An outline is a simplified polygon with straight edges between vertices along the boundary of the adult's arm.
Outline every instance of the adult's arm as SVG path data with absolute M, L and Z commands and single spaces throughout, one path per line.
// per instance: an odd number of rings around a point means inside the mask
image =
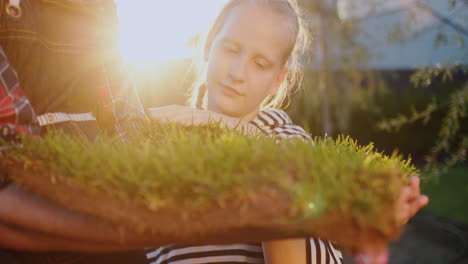
M 65 239 L 86 241 L 91 242 L 107 243 L 113 245 L 120 243 L 123 231 L 108 222 L 96 217 L 75 212 L 29 192 L 17 185 L 13 183 L 0 190 L 0 221 L 3 225 L 3 231 L 9 228 L 16 227 L 16 230 L 12 233 L 26 235 L 26 230 L 31 230 L 31 234 L 38 233 L 49 234 L 49 236 L 61 237 Z M 0 236 L 0 240 L 6 240 L 5 236 Z M 37 236 L 32 235 L 31 241 Z M 22 229 L 25 232 L 17 232 Z M 38 245 L 41 247 L 45 245 Z
M 107 243 L 102 243 L 91 241 L 71 240 L 73 239 L 56 237 L 38 232 L 21 229 L 12 225 L 0 223 L 0 248 L 6 248 L 15 250 L 34 251 L 64 251 L 87 252 L 105 252 L 129 250 L 133 248 L 129 245 L 123 245 Z M 136 249 L 141 247 L 132 247 Z
M 148 247 L 155 247 L 172 243 L 208 244 L 246 242 L 255 242 L 276 239 L 304 236 L 306 234 L 292 234 L 270 228 L 250 227 L 228 230 L 220 232 L 202 233 L 189 237 L 178 234 L 162 234 L 140 233 L 129 228 L 120 227 L 97 217 L 76 212 L 34 194 L 13 183 L 0 190 L 0 235 L 0 246 L 16 249 L 26 249 L 36 251 L 50 250 L 59 251 L 94 251 L 127 250 Z M 88 247 L 81 244 L 88 244 Z
M 166 234 L 142 234 L 127 228 L 119 227 L 109 222 L 93 216 L 79 213 L 61 206 L 27 191 L 15 184 L 11 184 L 0 190 L 0 246 L 16 249 L 42 250 L 95 251 L 123 250 L 128 249 L 142 248 L 148 246 L 158 246 L 171 243 L 211 243 L 252 242 L 306 236 L 306 234 L 286 234 L 270 228 L 249 228 L 234 230 L 226 230 L 220 233 L 209 233 L 191 237 L 173 236 Z M 400 203 L 405 206 L 399 210 L 404 212 L 402 217 L 403 223 L 420 208 L 427 203 L 427 197 L 420 195 L 418 186 L 419 180 L 414 177 L 410 182 L 410 186 L 403 188 Z M 366 246 L 362 251 L 369 251 Z M 90 247 L 82 246 L 87 243 Z

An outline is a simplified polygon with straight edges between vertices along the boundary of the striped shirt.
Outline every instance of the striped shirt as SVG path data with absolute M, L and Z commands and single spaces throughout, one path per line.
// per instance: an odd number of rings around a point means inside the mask
M 200 264 L 210 263 L 225 264 L 231 263 L 242 264 L 260 264 L 265 263 L 264 259 L 262 243 L 256 243 L 254 244 L 209 245 L 199 246 L 195 246 L 167 245 L 156 249 L 152 248 L 146 250 L 148 262 L 152 264 L 191 264 L 195 263 Z M 269 108 L 260 111 L 256 118 L 250 122 L 266 134 L 276 137 L 285 139 L 296 138 L 300 138 L 304 140 L 311 140 L 310 135 L 299 126 L 293 124 L 290 118 L 284 111 Z M 304 244 L 306 248 L 307 264 L 342 264 L 342 253 L 331 242 L 322 240 L 315 238 L 308 238 Z

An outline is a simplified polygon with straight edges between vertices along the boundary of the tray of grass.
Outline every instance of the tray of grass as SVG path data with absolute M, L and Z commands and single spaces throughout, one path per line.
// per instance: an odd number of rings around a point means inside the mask
M 111 136 L 102 135 L 92 141 L 58 132 L 51 133 L 44 138 L 38 139 L 23 137 L 21 147 L 11 148 L 1 154 L 0 169 L 7 171 L 13 180 L 31 191 L 75 210 L 100 217 L 119 225 L 127 226 L 147 237 L 159 233 L 185 242 L 222 234 L 231 234 L 230 238 L 222 239 L 218 242 L 241 241 L 254 241 L 259 239 L 252 230 L 261 230 L 272 233 L 272 237 L 317 236 L 335 241 L 345 248 L 354 248 L 367 239 L 389 241 L 399 235 L 399 227 L 394 215 L 398 191 L 416 171 L 409 161 L 396 154 L 389 156 L 375 150 L 372 145 L 360 146 L 350 137 L 328 138 L 315 138 L 312 142 L 296 139 L 279 141 L 275 138 L 263 136 L 247 137 L 235 132 L 224 131 L 218 127 L 184 127 L 145 122 L 138 130 L 130 131 L 123 141 Z

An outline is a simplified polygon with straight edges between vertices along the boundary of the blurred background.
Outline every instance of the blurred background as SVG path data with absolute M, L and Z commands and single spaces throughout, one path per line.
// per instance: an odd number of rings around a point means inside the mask
M 296 123 L 305 127 L 314 136 L 350 135 L 363 145 L 373 142 L 378 149 L 388 154 L 397 151 L 406 157 L 410 157 L 421 170 L 423 191 L 431 197 L 430 205 L 411 222 L 405 235 L 392 248 L 392 263 L 468 263 L 468 166 L 467 162 L 468 136 L 468 0 L 300 0 L 313 36 L 309 55 L 303 58 L 305 73 L 303 84 L 284 107 Z M 226 0 L 172 0 L 168 1 L 116 0 L 119 19 L 122 56 L 133 70 L 141 97 L 146 107 L 156 107 L 173 104 L 185 104 L 194 76 L 194 60 L 198 42 Z

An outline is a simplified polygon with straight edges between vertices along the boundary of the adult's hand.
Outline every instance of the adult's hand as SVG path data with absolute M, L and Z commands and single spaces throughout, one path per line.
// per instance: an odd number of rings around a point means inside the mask
M 408 185 L 404 187 L 400 190 L 397 209 L 397 219 L 401 225 L 406 224 L 420 209 L 424 207 L 428 204 L 429 200 L 428 196 L 421 194 L 420 189 L 420 179 L 416 176 L 412 176 L 409 180 Z
M 157 108 L 150 108 L 146 110 L 151 119 L 164 123 L 173 122 L 186 126 L 198 126 L 213 123 L 219 123 L 223 129 L 234 129 L 244 133 L 247 135 L 258 135 L 262 133 L 257 127 L 244 120 L 231 117 L 214 112 L 185 106 L 173 105 Z

